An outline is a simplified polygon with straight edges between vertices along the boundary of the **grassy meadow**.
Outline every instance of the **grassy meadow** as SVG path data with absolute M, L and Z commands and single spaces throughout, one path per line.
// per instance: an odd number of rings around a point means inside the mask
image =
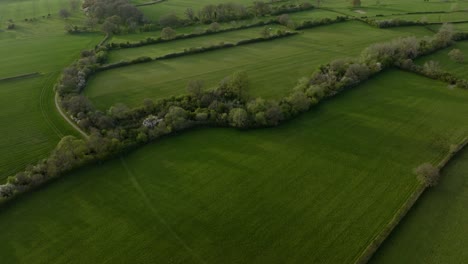
M 468 259 L 468 252 L 466 251 L 468 227 L 468 213 L 466 209 L 468 202 L 468 149 L 465 148 L 442 172 L 442 179 L 439 185 L 426 191 L 406 217 L 379 250 L 370 263 L 378 264 L 383 263 L 422 263 L 426 264 L 439 263 L 466 263 Z
M 439 51 L 435 53 L 428 56 L 423 57 L 415 61 L 417 64 L 422 65 L 427 62 L 431 60 L 439 62 L 442 69 L 451 73 L 455 75 L 460 78 L 468 79 L 468 41 L 461 41 L 463 42 L 458 42 L 450 47 Z M 458 63 L 452 60 L 448 55 L 449 52 L 454 49 L 460 49 L 465 56 L 465 61 L 461 63 Z
M 193 47 L 198 47 L 216 45 L 222 42 L 225 43 L 236 43 L 243 40 L 261 37 L 261 32 L 264 28 L 263 26 L 233 31 L 209 35 L 186 39 L 177 40 L 169 42 L 133 48 L 121 49 L 112 51 L 109 56 L 109 63 L 113 63 L 124 60 L 131 60 L 143 56 L 156 57 L 171 53 L 184 51 L 186 49 Z M 278 29 L 288 30 L 286 27 L 275 25 L 269 25 L 268 27 L 274 35 Z
M 230 129 L 198 129 L 170 137 L 139 149 L 118 159 L 83 169 L 52 183 L 43 190 L 29 194 L 0 209 L 0 226 L 9 226 L 0 235 L 4 242 L 0 250 L 0 258 L 7 263 L 86 263 L 93 262 L 178 263 L 349 263 L 354 261 L 373 237 L 379 233 L 418 184 L 411 170 L 423 162 L 438 162 L 447 153 L 449 144 L 459 142 L 468 132 L 466 101 L 468 97 L 467 91 L 447 88 L 445 84 L 408 73 L 390 70 L 354 89 L 339 95 L 298 118 L 276 128 L 245 131 Z
M 451 22 L 468 21 L 468 12 L 453 12 L 451 13 L 426 14 L 420 14 L 402 15 L 387 17 L 380 17 L 376 19 L 378 20 L 399 19 L 403 20 L 412 21 L 423 21 L 431 23 L 440 23 Z
M 61 70 L 78 57 L 81 50 L 94 46 L 103 37 L 97 34 L 69 35 L 65 33 L 63 20 L 51 18 L 32 23 L 18 23 L 16 30 L 0 32 L 0 79 L 15 76 L 36 72 L 41 74 L 37 77 L 7 81 L 0 81 L 0 102 L 3 107 L 0 116 L 0 122 L 6 125 L 0 127 L 0 161 L 0 179 L 1 183 L 7 177 L 29 164 L 33 163 L 45 156 L 52 150 L 63 135 L 75 134 L 74 130 L 64 121 L 55 108 L 53 88 Z
M 68 0 L 5 0 L 0 1 L 0 23 L 5 23 L 8 19 L 12 19 L 14 21 L 20 21 L 26 19 L 34 18 L 38 18 L 49 14 L 57 16 L 60 9 L 65 8 L 70 9 L 70 4 Z
M 204 80 L 207 87 L 211 87 L 217 84 L 220 80 L 236 71 L 245 71 L 249 74 L 250 86 L 250 94 L 254 97 L 277 98 L 285 95 L 293 88 L 299 78 L 310 75 L 318 66 L 338 58 L 357 56 L 363 49 L 371 44 L 404 36 L 414 35 L 419 36 L 432 35 L 433 33 L 423 27 L 411 27 L 387 29 L 383 30 L 371 27 L 361 22 L 351 22 L 341 23 L 304 30 L 301 34 L 282 39 L 193 55 L 110 70 L 98 74 L 91 77 L 85 93 L 95 104 L 98 108 L 105 109 L 118 102 L 133 106 L 139 105 L 145 98 L 160 99 L 185 93 L 186 83 L 194 79 Z M 139 56 L 146 55 L 143 51 Z M 354 34 L 348 34 L 351 30 Z
M 351 1 L 335 0 L 327 0 L 323 2 L 322 7 L 330 8 L 337 12 L 341 12 L 348 15 L 360 17 L 363 16 L 389 15 L 404 14 L 411 12 L 431 12 L 442 11 L 447 12 L 468 10 L 468 1 L 464 0 L 444 1 L 430 1 L 426 2 L 419 0 L 361 0 L 361 7 L 355 8 L 351 8 Z

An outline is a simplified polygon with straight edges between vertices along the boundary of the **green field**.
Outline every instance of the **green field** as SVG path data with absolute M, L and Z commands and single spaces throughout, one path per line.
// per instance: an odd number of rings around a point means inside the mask
M 69 10 L 70 5 L 68 0 L 6 0 L 2 0 L 0 3 L 0 22 L 4 22 L 9 19 L 13 19 L 14 21 L 19 20 L 42 17 L 42 16 L 46 16 L 49 14 L 56 16 L 61 8 L 68 8 Z
M 186 39 L 179 40 L 158 44 L 149 45 L 136 48 L 119 49 L 110 53 L 108 62 L 112 63 L 124 60 L 131 60 L 143 56 L 156 57 L 171 53 L 184 51 L 186 49 L 193 47 L 205 47 L 213 45 L 217 45 L 222 42 L 227 43 L 237 43 L 238 41 L 261 37 L 261 32 L 264 28 L 263 25 L 262 27 L 258 27 L 215 34 Z M 268 28 L 271 29 L 272 34 L 276 34 L 278 29 L 289 30 L 285 27 L 276 25 L 269 25 Z
M 426 264 L 447 263 L 468 263 L 468 253 L 465 248 L 468 243 L 468 225 L 468 212 L 466 208 L 468 201 L 468 149 L 465 148 L 458 157 L 451 161 L 443 172 L 443 177 L 439 185 L 426 191 L 409 213 L 379 250 L 371 263 L 422 263 Z
M 450 47 L 442 50 L 430 55 L 421 58 L 416 61 L 417 64 L 422 65 L 426 62 L 431 60 L 439 62 L 442 69 L 451 73 L 455 75 L 460 78 L 468 79 L 468 41 L 464 41 L 462 42 L 458 42 Z M 465 62 L 461 63 L 457 63 L 449 58 L 448 54 L 451 50 L 456 48 L 461 50 L 465 56 Z
M 168 0 L 158 4 L 143 6 L 139 8 L 149 19 L 158 20 L 161 16 L 173 13 L 177 15 L 182 18 L 186 18 L 184 14 L 187 8 L 192 8 L 196 12 L 205 6 L 211 4 L 218 4 L 230 2 L 223 0 L 199 0 L 195 1 L 191 0 L 178 0 L 174 1 Z M 248 6 L 253 4 L 254 0 L 237 0 L 236 3 L 242 4 Z M 131 2 L 140 3 L 151 2 L 145 0 L 135 0 Z
M 0 182 L 4 182 L 5 178 L 22 169 L 28 164 L 32 163 L 47 155 L 63 135 L 75 135 L 76 132 L 64 122 L 63 118 L 57 113 L 54 105 L 52 99 L 54 95 L 52 88 L 57 77 L 57 73 L 50 73 L 42 76 L 10 81 L 0 81 L 0 103 L 3 107 L 0 113 L 0 121 L 7 125 L 0 126 L 0 147 Z
M 413 21 L 423 21 L 431 23 L 453 22 L 464 21 L 468 21 L 468 12 L 455 12 L 451 13 L 429 14 L 402 15 L 387 17 L 380 17 L 375 19 L 379 20 L 398 19 L 402 20 Z
M 17 30 L 0 32 L 0 78 L 15 76 L 36 72 L 40 72 L 42 76 L 11 81 L 0 81 L 0 102 L 2 106 L 0 122 L 5 125 L 0 126 L 0 161 L 0 182 L 4 181 L 6 177 L 22 169 L 28 164 L 34 163 L 47 155 L 55 146 L 62 136 L 76 133 L 57 112 L 55 108 L 53 88 L 61 70 L 78 57 L 81 50 L 95 45 L 102 38 L 99 34 L 67 35 L 63 29 L 64 25 L 62 21 L 57 19 L 49 19 L 31 24 L 27 23 L 19 23 Z
M 374 28 L 359 22 L 346 22 L 305 30 L 299 35 L 267 42 L 254 44 L 189 56 L 120 68 L 99 73 L 91 78 L 85 93 L 95 104 L 98 108 L 105 109 L 116 103 L 121 102 L 131 106 L 139 105 L 145 98 L 158 99 L 185 93 L 185 86 L 189 80 L 198 79 L 204 80 L 207 86 L 213 86 L 223 78 L 237 71 L 242 70 L 248 73 L 250 81 L 250 94 L 255 97 L 278 98 L 288 93 L 294 86 L 300 77 L 308 76 L 320 65 L 329 62 L 334 59 L 355 56 L 372 43 L 393 39 L 402 36 L 414 35 L 421 36 L 434 34 L 423 27 L 415 27 L 395 28 L 383 30 Z M 146 55 L 142 52 L 140 56 Z
M 407 73 L 390 70 L 350 91 L 337 96 L 298 118 L 277 128 L 246 131 L 227 129 L 200 129 L 167 138 L 139 149 L 119 159 L 81 170 L 55 182 L 39 192 L 29 194 L 1 209 L 0 226 L 9 226 L 0 235 L 3 243 L 0 249 L 0 258 L 7 263 L 80 263 L 129 263 L 350 263 L 359 255 L 369 242 L 390 220 L 394 213 L 418 185 L 412 169 L 424 162 L 438 162 L 447 154 L 449 145 L 460 141 L 468 132 L 467 90 L 447 89 L 445 84 Z
M 357 8 L 351 8 L 351 1 L 335 0 L 327 0 L 323 2 L 323 7 L 331 8 L 336 11 L 345 13 L 352 16 L 359 16 L 357 17 L 366 16 L 385 15 L 404 14 L 410 12 L 428 12 L 443 11 L 447 12 L 452 11 L 468 10 L 468 1 L 464 0 L 444 1 L 430 1 L 426 2 L 419 0 L 361 0 L 361 7 Z

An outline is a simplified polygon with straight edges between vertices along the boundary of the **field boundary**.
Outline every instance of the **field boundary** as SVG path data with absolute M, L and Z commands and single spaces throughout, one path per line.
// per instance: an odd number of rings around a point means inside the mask
M 58 93 L 55 93 L 55 97 L 54 99 L 56 108 L 61 116 L 77 131 L 85 138 L 88 139 L 89 137 L 90 136 L 86 133 L 78 126 L 72 121 L 69 118 L 63 111 L 59 104 L 59 97 Z
M 415 191 L 414 191 L 400 208 L 396 212 L 390 221 L 383 230 L 383 231 L 376 235 L 376 236 L 359 256 L 354 263 L 357 264 L 364 264 L 368 262 L 379 248 L 401 221 L 404 218 L 427 188 L 423 184 L 419 184 Z M 437 164 L 438 169 L 442 170 L 450 161 L 455 156 L 468 145 L 468 136 L 462 140 L 462 142 L 455 147 L 450 149 L 448 154 Z
M 0 78 L 0 82 L 3 81 L 7 81 L 21 79 L 33 77 L 39 76 L 42 74 L 38 72 L 34 72 L 32 73 L 25 74 L 14 76 L 2 78 Z

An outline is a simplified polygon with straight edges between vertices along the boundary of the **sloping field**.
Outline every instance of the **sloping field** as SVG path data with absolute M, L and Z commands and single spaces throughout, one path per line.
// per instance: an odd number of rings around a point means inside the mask
M 192 38 L 188 39 L 184 39 L 163 43 L 133 48 L 119 49 L 110 53 L 109 59 L 109 63 L 119 62 L 117 61 L 135 59 L 143 55 L 151 57 L 156 57 L 175 52 L 180 52 L 192 47 L 198 47 L 216 45 L 221 42 L 228 43 L 234 43 L 243 40 L 261 37 L 261 32 L 264 28 L 263 26 L 246 29 L 239 30 Z M 268 28 L 274 35 L 278 29 L 286 30 L 286 27 L 275 25 L 269 25 Z
M 31 25 L 27 24 L 20 24 L 18 30 L 7 32 L 0 32 L 0 78 L 16 76 L 36 72 L 42 73 L 39 77 L 20 79 L 9 81 L 0 81 L 0 103 L 2 107 L 0 114 L 0 136 L 0 182 L 4 182 L 5 178 L 28 164 L 33 163 L 44 157 L 55 147 L 61 136 L 75 133 L 58 114 L 55 108 L 53 87 L 62 69 L 79 56 L 80 50 L 91 47 L 102 38 L 98 35 L 82 35 L 78 36 L 66 35 L 63 30 L 63 25 L 60 21 L 51 19 L 47 21 Z M 58 32 L 50 33 L 59 28 Z
M 443 172 L 443 177 L 439 185 L 427 191 L 418 201 L 414 207 L 379 250 L 371 263 L 422 263 L 426 264 L 439 263 L 468 263 L 468 253 L 466 249 L 468 243 L 468 225 L 468 213 L 466 209 L 468 202 L 468 149 L 465 149 L 458 157 L 453 160 Z
M 426 62 L 431 60 L 439 62 L 442 69 L 456 75 L 457 77 L 461 78 L 468 79 L 468 41 L 464 41 L 462 42 L 458 42 L 450 47 L 446 49 L 437 52 L 428 56 L 423 57 L 416 61 L 416 63 L 422 65 Z M 452 60 L 447 54 L 453 49 L 460 49 L 463 53 L 465 57 L 465 61 L 462 63 L 458 63 Z
M 61 117 L 56 112 L 52 99 L 54 94 L 52 88 L 56 79 L 59 74 L 51 73 L 43 76 L 9 81 L 0 81 L 0 103 L 2 106 L 2 111 L 0 111 L 0 120 L 4 125 L 0 126 L 0 167 L 0 182 L 4 182 L 7 177 L 31 163 L 47 155 L 63 135 L 73 135 L 76 133 L 65 124 Z
M 182 18 L 185 18 L 185 12 L 187 8 L 192 8 L 196 12 L 205 6 L 211 4 L 218 4 L 230 2 L 223 0 L 199 0 L 195 1 L 189 0 L 169 0 L 153 5 L 141 6 L 140 9 L 148 18 L 157 21 L 161 16 L 173 13 L 177 15 Z M 254 0 L 237 0 L 236 3 L 242 4 L 248 6 L 253 4 Z M 141 0 L 135 0 L 131 2 L 133 2 L 141 4 L 142 3 L 152 2 L 151 1 Z
M 455 12 L 451 13 L 447 13 L 427 14 L 420 14 L 402 15 L 387 17 L 380 17 L 376 19 L 378 20 L 399 19 L 403 20 L 412 21 L 423 21 L 431 23 L 440 22 L 449 22 L 468 21 L 468 12 Z
M 327 0 L 321 5 L 324 7 L 331 8 L 334 10 L 358 17 L 367 16 L 401 14 L 405 14 L 409 12 L 430 12 L 443 11 L 447 12 L 451 11 L 468 10 L 468 2 L 464 0 L 454 1 L 426 1 L 428 2 L 417 0 L 361 0 L 361 7 L 355 8 L 351 8 L 351 1 L 335 0 Z
M 308 76 L 320 65 L 337 58 L 356 56 L 366 47 L 373 43 L 410 35 L 424 36 L 434 34 L 423 27 L 409 27 L 383 30 L 374 28 L 359 22 L 346 22 L 305 30 L 299 35 L 267 42 L 248 45 L 189 56 L 120 68 L 99 73 L 91 78 L 85 92 L 88 97 L 100 108 L 105 109 L 116 103 L 121 102 L 131 106 L 139 105 L 145 98 L 158 99 L 185 93 L 185 88 L 188 80 L 199 79 L 204 80 L 207 87 L 213 86 L 223 78 L 237 71 L 245 71 L 249 74 L 251 94 L 255 97 L 260 96 L 270 98 L 280 97 L 289 92 L 300 77 Z
M 246 131 L 227 129 L 202 129 L 167 138 L 137 150 L 121 158 L 82 170 L 51 184 L 43 190 L 23 196 L 9 206 L 0 209 L 0 226 L 9 226 L 0 233 L 0 258 L 7 263 L 97 263 L 325 263 L 351 263 L 390 220 L 393 214 L 418 185 L 412 169 L 424 162 L 437 162 L 447 153 L 449 144 L 459 142 L 468 132 L 467 114 L 468 91 L 447 88 L 445 84 L 407 73 L 392 70 L 384 73 L 363 85 L 329 100 L 302 116 L 277 128 Z
M 46 16 L 49 14 L 51 14 L 58 17 L 58 13 L 61 8 L 71 8 L 68 0 L 7 0 L 2 0 L 0 3 L 0 16 L 1 20 L 6 20 L 10 19 L 17 20 L 22 20 L 26 18 L 30 19 L 31 18 Z

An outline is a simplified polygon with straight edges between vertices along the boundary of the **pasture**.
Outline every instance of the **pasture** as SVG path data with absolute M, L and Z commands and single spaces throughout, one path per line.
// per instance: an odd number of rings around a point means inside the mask
M 412 21 L 418 21 L 432 23 L 458 22 L 463 21 L 468 21 L 468 12 L 453 12 L 451 13 L 447 13 L 425 14 L 418 14 L 404 15 L 400 15 L 388 17 L 383 17 L 375 18 L 378 20 L 399 19 L 401 20 Z
M 366 47 L 373 43 L 411 35 L 422 36 L 434 34 L 423 27 L 413 27 L 395 28 L 382 30 L 371 27 L 361 22 L 353 21 L 341 23 L 304 30 L 301 34 L 292 37 L 199 54 L 131 66 L 106 71 L 91 77 L 85 93 L 98 108 L 105 109 L 116 103 L 123 103 L 129 106 L 135 106 L 141 103 L 145 98 L 158 99 L 179 95 L 184 93 L 188 81 L 195 79 L 203 80 L 208 88 L 217 84 L 220 80 L 236 71 L 245 71 L 249 74 L 250 86 L 250 93 L 252 97 L 278 98 L 288 93 L 295 85 L 299 78 L 310 75 L 318 66 L 338 58 L 357 56 Z M 147 55 L 142 52 L 139 56 Z
M 238 41 L 261 37 L 261 32 L 264 28 L 264 26 L 240 30 L 239 30 L 192 38 L 172 41 L 164 43 L 149 45 L 136 48 L 119 49 L 111 52 L 109 56 L 109 63 L 114 63 L 119 61 L 136 59 L 141 56 L 148 56 L 152 58 L 175 52 L 180 52 L 193 47 L 205 47 L 213 45 L 217 45 L 222 42 L 225 43 L 237 43 Z M 289 30 L 285 27 L 276 25 L 268 25 L 267 28 L 274 34 L 276 34 L 277 30 Z
M 465 148 L 458 157 L 451 161 L 442 174 L 442 179 L 439 185 L 426 191 L 418 201 L 415 206 L 378 251 L 370 263 L 412 263 L 416 264 L 449 263 L 466 263 L 468 259 L 468 252 L 466 251 L 468 227 L 468 213 L 466 209 L 468 202 L 468 149 Z
M 54 16 L 58 16 L 59 9 L 65 8 L 70 9 L 70 2 L 67 0 L 20 0 L 22 1 L 14 0 L 2 0 L 0 3 L 0 24 L 5 23 L 8 19 L 12 19 L 14 21 L 20 21 L 24 19 L 39 18 L 50 14 Z
M 0 209 L 0 226 L 9 226 L 0 235 L 3 242 L 0 252 L 1 259 L 7 263 L 46 263 L 52 260 L 56 263 L 120 262 L 149 263 L 352 263 L 374 236 L 378 234 L 417 186 L 413 168 L 424 162 L 438 162 L 447 154 L 449 145 L 460 141 L 468 132 L 466 100 L 468 91 L 448 89 L 445 84 L 405 72 L 390 70 L 358 87 L 337 96 L 298 118 L 276 128 L 245 131 L 230 129 L 199 129 L 176 135 L 146 146 L 118 159 L 83 169 L 52 183 L 39 192 L 31 193 Z
M 430 1 L 426 2 L 419 0 L 361 0 L 361 7 L 351 8 L 351 1 L 335 0 L 327 0 L 323 2 L 322 7 L 330 8 L 334 10 L 351 16 L 355 16 L 359 17 L 363 16 L 390 15 L 406 14 L 410 12 L 435 12 L 442 11 L 447 12 L 468 10 L 468 1 L 464 0 L 446 1 Z
M 102 37 L 97 34 L 71 35 L 66 34 L 63 29 L 63 21 L 56 19 L 49 19 L 31 24 L 27 23 L 20 23 L 15 31 L 0 32 L 0 78 L 16 76 L 36 72 L 42 74 L 38 77 L 6 81 L 0 81 L 0 102 L 3 107 L 0 116 L 0 122 L 7 125 L 1 126 L 0 151 L 0 181 L 4 181 L 7 177 L 23 168 L 28 164 L 34 163 L 49 154 L 63 135 L 75 135 L 75 131 L 67 124 L 55 109 L 53 88 L 61 70 L 79 56 L 79 52 L 83 49 L 93 47 Z
M 435 53 L 428 56 L 425 56 L 415 61 L 417 64 L 422 65 L 427 62 L 431 60 L 439 62 L 442 69 L 449 72 L 453 74 L 459 78 L 468 79 L 468 41 L 461 41 L 463 42 L 458 42 L 450 47 L 439 51 Z M 465 61 L 461 63 L 456 62 L 449 57 L 448 54 L 452 49 L 460 49 L 463 53 L 465 57 Z
M 58 76 L 58 73 L 49 73 L 41 76 L 9 81 L 0 81 L 0 103 L 3 107 L 0 116 L 0 121 L 7 125 L 0 126 L 0 161 L 0 181 L 2 182 L 9 176 L 24 168 L 28 164 L 32 163 L 45 156 L 51 151 L 63 135 L 74 135 L 77 133 L 64 122 L 63 118 L 56 112 L 53 100 L 54 93 L 52 88 Z

